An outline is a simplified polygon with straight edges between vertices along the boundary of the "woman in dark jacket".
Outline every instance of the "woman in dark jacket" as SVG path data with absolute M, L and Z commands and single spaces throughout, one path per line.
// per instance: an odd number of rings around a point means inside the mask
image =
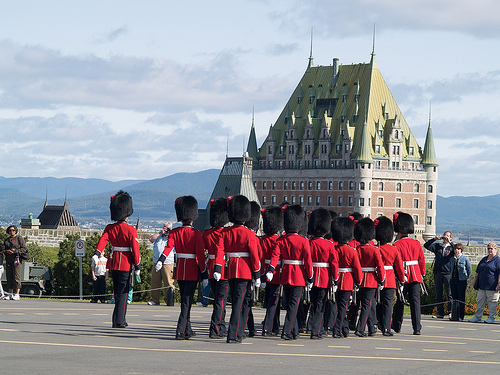
M 17 236 L 18 230 L 15 225 L 11 225 L 5 230 L 11 237 L 6 238 L 4 242 L 5 251 L 3 251 L 6 262 L 6 274 L 8 294 L 7 299 L 14 300 L 20 300 L 19 294 L 21 287 L 21 260 L 22 262 L 21 254 L 26 254 L 26 245 L 24 240 L 21 236 Z
M 454 320 L 463 321 L 465 312 L 465 299 L 467 283 L 468 278 L 472 275 L 472 268 L 469 260 L 463 253 L 463 246 L 460 242 L 454 245 L 454 255 L 452 265 L 450 285 L 453 298 L 452 309 L 454 311 L 458 310 L 458 314 L 456 316 L 453 312 L 450 319 Z

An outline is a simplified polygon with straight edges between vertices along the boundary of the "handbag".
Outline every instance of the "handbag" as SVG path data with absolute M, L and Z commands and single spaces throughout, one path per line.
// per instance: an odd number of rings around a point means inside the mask
M 475 290 L 479 290 L 479 278 L 480 277 L 476 278 L 473 285 L 473 289 Z

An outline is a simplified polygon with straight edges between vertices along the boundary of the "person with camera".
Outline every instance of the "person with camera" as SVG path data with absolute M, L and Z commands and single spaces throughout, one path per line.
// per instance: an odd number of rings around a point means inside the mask
M 173 274 L 174 272 L 174 262 L 175 250 L 171 251 L 164 261 L 162 267 L 159 272 L 156 273 L 155 266 L 160 256 L 162 255 L 168 240 L 169 234 L 172 228 L 172 222 L 165 222 L 161 230 L 157 233 L 150 236 L 149 241 L 153 243 L 153 264 L 151 276 L 151 295 L 152 299 L 147 305 L 160 305 L 160 294 L 163 280 L 164 288 L 164 300 L 167 306 L 173 306 L 175 290 Z

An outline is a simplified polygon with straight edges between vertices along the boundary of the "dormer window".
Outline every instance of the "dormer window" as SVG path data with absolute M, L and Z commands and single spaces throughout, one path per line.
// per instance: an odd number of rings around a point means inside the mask
M 409 147 L 409 155 L 412 156 L 414 155 L 414 147 Z
M 375 152 L 376 154 L 380 154 L 380 145 L 375 145 Z

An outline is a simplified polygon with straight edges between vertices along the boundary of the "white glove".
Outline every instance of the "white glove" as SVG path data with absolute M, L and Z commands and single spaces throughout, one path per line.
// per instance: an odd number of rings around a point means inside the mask
M 332 288 L 331 289 L 333 293 L 336 293 L 337 289 L 338 291 L 338 286 L 336 285 L 332 285 Z
M 255 289 L 256 287 L 257 289 L 261 286 L 261 282 L 260 278 L 258 278 L 254 281 L 255 285 Z
M 268 272 L 266 273 L 266 277 L 269 283 L 270 282 L 271 282 L 273 278 L 273 274 L 272 272 Z
M 217 272 L 213 272 L 215 273 L 213 275 L 215 280 L 218 281 L 221 279 L 221 273 Z
M 313 283 L 307 283 L 306 287 L 307 289 L 307 291 L 311 291 L 312 287 L 313 287 Z
M 384 284 L 378 284 L 377 290 L 378 289 L 380 291 L 384 289 Z
M 134 273 L 136 275 L 140 275 L 140 270 L 135 270 Z
M 262 282 L 261 284 L 261 288 L 264 289 L 266 288 L 267 283 L 266 282 Z
M 208 279 L 203 279 L 202 282 L 203 287 L 207 287 L 209 283 Z
M 163 262 L 159 261 L 156 264 L 155 268 L 156 272 L 160 271 L 160 270 L 163 266 Z

